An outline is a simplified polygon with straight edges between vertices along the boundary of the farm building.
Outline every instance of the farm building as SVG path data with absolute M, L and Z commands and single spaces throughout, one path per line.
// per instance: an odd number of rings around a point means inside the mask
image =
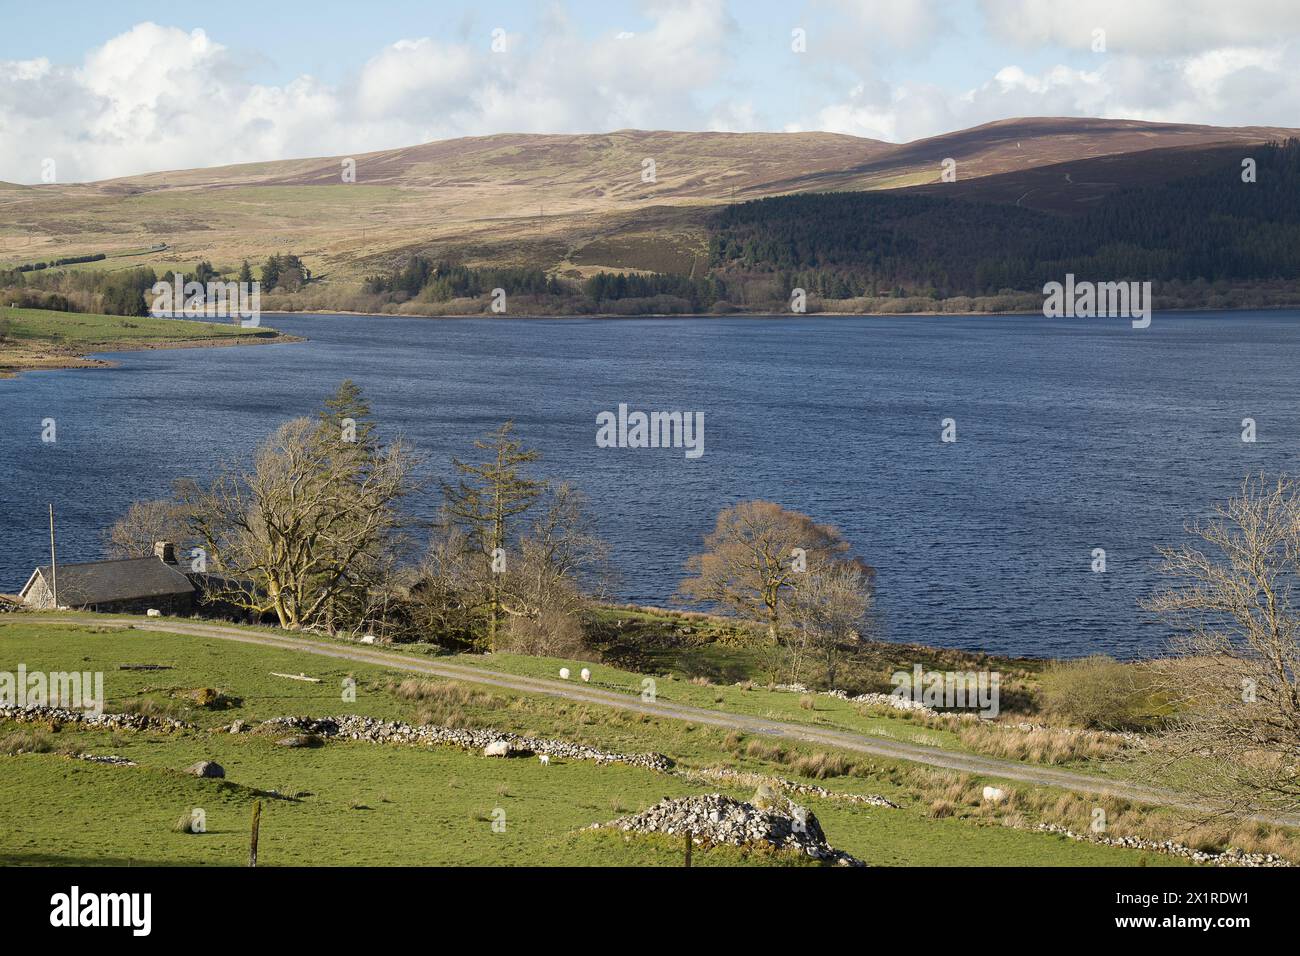
M 155 556 L 70 564 L 58 564 L 53 574 L 49 565 L 36 568 L 19 595 L 24 604 L 35 609 L 54 609 L 55 586 L 59 607 L 106 613 L 140 613 L 152 608 L 167 614 L 188 614 L 193 610 L 196 599 L 196 585 L 176 565 L 174 548 L 170 544 L 158 543 Z

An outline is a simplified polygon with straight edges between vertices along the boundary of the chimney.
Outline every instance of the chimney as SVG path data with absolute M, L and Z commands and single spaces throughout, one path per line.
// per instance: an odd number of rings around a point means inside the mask
M 154 544 L 154 555 L 167 564 L 172 565 L 176 564 L 175 544 L 171 542 L 165 542 L 161 541 Z

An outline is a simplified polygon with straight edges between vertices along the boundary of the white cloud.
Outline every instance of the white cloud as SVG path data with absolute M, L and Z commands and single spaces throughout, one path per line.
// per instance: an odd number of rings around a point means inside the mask
M 1278 36 L 1300 31 L 1300 5 L 1291 0 L 1097 0 L 1089 2 L 1057 2 L 1053 0 L 981 0 L 981 10 L 993 33 L 1028 47 L 1052 44 L 1075 50 L 1091 50 L 1095 28 L 1105 30 L 1107 50 L 1130 54 L 1190 54 L 1218 48 L 1273 43 Z
M 952 4 L 943 0 L 821 0 L 841 25 L 831 36 L 892 51 L 906 51 L 929 42 L 950 29 Z
M 0 180 L 38 182 L 44 158 L 56 158 L 60 181 L 86 181 L 149 171 L 302 156 L 345 154 L 412 144 L 438 138 L 506 132 L 576 132 L 630 127 L 711 128 L 745 123 L 753 108 L 709 100 L 700 91 L 711 88 L 728 64 L 727 44 L 735 31 L 723 0 L 653 0 L 645 5 L 650 26 L 633 35 L 587 39 L 556 8 L 534 35 L 508 34 L 504 53 L 493 53 L 488 36 L 456 42 L 427 38 L 402 39 L 373 55 L 351 81 L 331 87 L 305 74 L 281 85 L 253 84 L 237 59 L 206 33 L 143 22 L 88 53 L 78 67 L 58 66 L 46 60 L 0 61 Z
M 768 88 L 736 82 L 737 46 L 748 41 L 761 51 L 772 37 L 741 32 L 723 0 L 646 0 L 637 32 L 608 30 L 593 39 L 557 5 L 530 32 L 508 32 L 505 53 L 492 53 L 489 35 L 403 39 L 372 53 L 348 79 L 332 85 L 305 74 L 276 85 L 255 83 L 245 60 L 208 32 L 142 23 L 88 52 L 79 64 L 59 64 L 44 58 L 0 61 L 0 181 L 39 182 L 44 159 L 55 158 L 61 181 L 92 180 L 149 171 L 303 156 L 347 155 L 456 136 L 511 132 L 581 132 L 633 127 L 740 131 L 765 128 L 821 129 L 901 142 L 1007 117 L 1033 115 L 1124 117 L 1181 122 L 1276 125 L 1300 114 L 1300 38 L 1300 4 L 1242 0 L 1233 5 L 1187 0 L 1099 0 L 1091 4 L 981 0 L 986 30 L 1001 38 L 1059 51 L 1060 64 L 1045 66 L 983 45 L 980 62 L 993 62 L 986 75 L 963 88 L 887 75 L 905 57 L 924 57 L 927 42 L 952 40 L 956 30 L 940 0 L 816 0 L 808 26 L 809 54 L 800 60 L 800 95 L 779 103 Z M 1106 29 L 1108 53 L 1091 53 L 1092 29 Z
M 1224 48 L 1178 57 L 1146 57 L 1111 55 L 1099 57 L 1095 68 L 1084 69 L 1060 64 L 1032 72 L 1016 64 L 1005 65 L 977 87 L 958 92 L 927 86 L 863 82 L 800 123 L 798 128 L 819 128 L 898 141 L 907 141 L 1005 118 L 1025 116 L 1067 116 L 1141 119 L 1150 121 L 1238 126 L 1255 125 L 1298 125 L 1293 118 L 1300 115 L 1300 44 L 1293 42 L 1271 46 Z

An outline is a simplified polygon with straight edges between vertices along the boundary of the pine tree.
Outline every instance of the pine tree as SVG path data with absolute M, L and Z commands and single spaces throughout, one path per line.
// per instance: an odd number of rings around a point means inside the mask
M 447 511 L 454 523 L 458 524 L 481 553 L 481 560 L 494 562 L 510 540 L 514 519 L 525 513 L 545 490 L 545 482 L 526 478 L 521 468 L 539 459 L 540 453 L 535 450 L 525 449 L 520 441 L 512 437 L 513 422 L 508 421 L 501 428 L 474 442 L 475 448 L 487 453 L 482 463 L 469 463 L 453 458 L 453 466 L 462 477 L 455 485 L 444 483 L 442 488 Z M 500 576 L 495 566 L 487 577 L 488 647 L 494 648 L 502 617 Z

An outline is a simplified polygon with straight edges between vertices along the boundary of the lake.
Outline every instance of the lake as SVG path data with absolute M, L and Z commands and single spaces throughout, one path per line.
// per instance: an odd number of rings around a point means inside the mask
M 122 353 L 119 369 L 30 372 L 0 385 L 0 591 L 17 592 L 36 564 L 48 562 L 47 501 L 56 504 L 61 562 L 100 557 L 102 531 L 135 499 L 163 496 L 176 476 L 211 477 L 221 462 L 244 455 L 282 420 L 313 412 L 344 377 L 362 385 L 385 432 L 403 435 L 428 455 L 429 477 L 448 477 L 451 455 L 468 455 L 472 438 L 508 419 L 544 455 L 543 474 L 573 481 L 586 492 L 620 573 L 619 592 L 628 601 L 665 605 L 720 508 L 744 499 L 767 498 L 835 525 L 877 571 L 878 602 L 887 639 L 1015 654 L 1068 656 L 1102 652 L 1128 657 L 1160 651 L 1166 635 L 1136 604 L 1159 583 L 1157 546 L 1185 540 L 1183 525 L 1234 492 L 1248 471 L 1297 471 L 1300 427 L 1300 312 L 1156 314 L 1150 329 L 1136 331 L 1123 319 L 1050 320 L 1035 316 L 998 317 L 442 320 L 340 316 L 274 316 L 266 323 L 311 340 L 302 344 Z M 705 454 L 689 459 L 682 449 L 597 448 L 596 416 L 624 403 L 633 409 L 703 412 Z M 434 492 L 409 504 L 416 517 L 429 517 L 438 505 Z M 57 420 L 57 443 L 41 443 L 41 421 Z M 1257 421 L 1258 441 L 1240 440 L 1245 417 Z M 1093 548 L 1106 549 L 1106 572 L 1091 571 Z M 955 420 L 957 442 L 941 442 L 942 420 Z

